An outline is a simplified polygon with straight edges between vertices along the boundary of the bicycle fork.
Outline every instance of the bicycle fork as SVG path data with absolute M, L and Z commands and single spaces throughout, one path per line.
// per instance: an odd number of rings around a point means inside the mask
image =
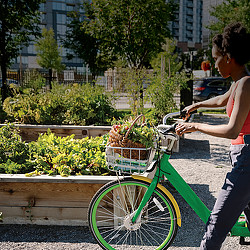
M 154 178 L 149 187 L 145 193 L 140 204 L 138 208 L 135 212 L 132 218 L 132 223 L 135 223 L 138 218 L 141 218 L 141 215 L 144 207 L 147 203 L 152 195 L 158 183 L 158 177 L 156 178 Z M 156 172 L 156 177 L 158 172 L 159 175 L 159 171 Z

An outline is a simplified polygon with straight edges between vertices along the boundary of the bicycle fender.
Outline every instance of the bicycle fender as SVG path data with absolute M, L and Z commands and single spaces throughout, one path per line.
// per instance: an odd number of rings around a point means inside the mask
M 157 187 L 169 198 L 173 205 L 176 213 L 177 219 L 177 223 L 180 228 L 181 226 L 181 215 L 179 207 L 176 201 L 170 192 L 163 186 L 159 184 L 157 184 Z M 153 180 L 146 177 L 137 175 L 132 175 L 131 177 L 135 179 L 141 180 L 146 182 L 151 183 L 152 181 Z

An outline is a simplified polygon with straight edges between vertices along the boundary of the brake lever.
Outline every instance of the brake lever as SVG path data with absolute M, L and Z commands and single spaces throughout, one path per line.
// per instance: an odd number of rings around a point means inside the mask
M 187 114 L 187 112 L 184 108 L 184 110 L 180 111 L 180 118 L 185 119 Z M 189 120 L 192 114 L 197 113 L 197 110 L 195 110 L 191 112 L 190 111 L 189 116 L 186 120 L 187 122 Z

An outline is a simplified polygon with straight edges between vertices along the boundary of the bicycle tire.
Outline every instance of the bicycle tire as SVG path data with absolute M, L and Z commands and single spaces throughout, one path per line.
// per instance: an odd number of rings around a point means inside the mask
M 90 230 L 93 236 L 100 246 L 104 249 L 167 249 L 173 241 L 176 235 L 178 228 L 176 217 L 176 212 L 173 205 L 168 197 L 160 189 L 156 188 L 148 203 L 144 208 L 142 213 L 139 219 L 136 223 L 132 225 L 130 216 L 137 208 L 144 193 L 150 184 L 150 183 L 140 180 L 136 180 L 130 177 L 118 181 L 118 180 L 110 182 L 103 186 L 93 197 L 88 210 L 88 217 Z

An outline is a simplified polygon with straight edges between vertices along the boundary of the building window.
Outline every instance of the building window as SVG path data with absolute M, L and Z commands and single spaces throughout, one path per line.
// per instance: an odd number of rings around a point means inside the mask
M 65 24 L 66 22 L 66 14 L 58 14 L 57 12 L 57 23 L 60 24 Z
M 69 12 L 74 10 L 74 5 L 67 5 L 66 8 L 67 11 Z
M 36 54 L 36 52 L 34 44 L 30 44 L 28 47 L 28 53 L 31 54 Z
M 28 57 L 26 56 L 22 56 L 21 59 L 22 64 L 28 64 Z M 19 64 L 20 64 L 20 56 L 16 58 L 16 62 Z
M 66 31 L 66 25 L 64 25 L 58 24 L 57 27 L 57 34 L 60 35 L 65 35 Z
M 66 9 L 66 4 L 61 2 L 60 3 L 58 2 L 53 2 L 52 5 L 52 9 L 55 10 L 60 10 L 65 11 Z

